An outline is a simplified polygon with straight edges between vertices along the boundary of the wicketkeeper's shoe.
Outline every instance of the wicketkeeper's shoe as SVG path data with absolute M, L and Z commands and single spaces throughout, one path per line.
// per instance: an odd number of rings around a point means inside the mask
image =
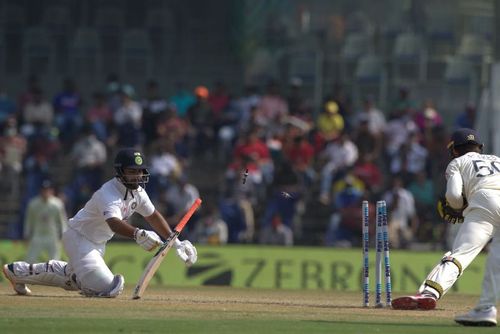
M 392 300 L 392 308 L 398 310 L 430 310 L 435 309 L 436 305 L 436 298 L 431 294 L 418 294 L 413 296 L 406 296 L 398 298 Z
M 20 283 L 16 283 L 16 276 L 14 272 L 13 265 L 14 264 L 5 264 L 3 267 L 3 271 L 4 275 L 10 282 L 12 286 L 16 293 L 20 295 L 24 295 L 28 296 L 32 294 L 30 289 L 25 285 L 27 284 Z
M 455 316 L 455 322 L 462 325 L 466 326 L 470 326 L 491 327 L 497 325 L 497 310 L 495 306 L 488 307 L 478 307 L 473 309 L 467 313 L 462 315 Z

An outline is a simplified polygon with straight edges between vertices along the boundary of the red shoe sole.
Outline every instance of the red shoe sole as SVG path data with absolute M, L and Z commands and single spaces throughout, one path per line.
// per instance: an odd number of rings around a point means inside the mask
M 411 297 L 402 297 L 392 300 L 392 308 L 399 310 L 430 310 L 435 309 L 436 305 L 436 300 L 432 298 L 428 297 Z

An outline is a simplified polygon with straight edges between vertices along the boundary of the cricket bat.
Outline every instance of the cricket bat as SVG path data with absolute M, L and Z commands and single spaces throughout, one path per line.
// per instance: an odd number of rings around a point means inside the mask
M 134 290 L 132 298 L 137 299 L 141 298 L 144 292 L 148 285 L 164 258 L 172 247 L 175 241 L 191 217 L 201 204 L 202 203 L 201 199 L 197 198 L 190 208 L 175 227 L 172 233 L 161 246 L 160 248 L 148 264 L 145 269 Z

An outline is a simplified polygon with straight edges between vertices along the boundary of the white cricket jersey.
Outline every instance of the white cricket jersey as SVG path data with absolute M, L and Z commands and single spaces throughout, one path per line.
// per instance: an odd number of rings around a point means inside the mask
M 74 217 L 69 220 L 69 226 L 84 236 L 89 240 L 96 243 L 102 243 L 108 241 L 113 237 L 114 233 L 105 220 L 114 217 L 120 219 L 127 220 L 135 211 L 145 217 L 149 216 L 154 213 L 155 208 L 145 190 L 141 186 L 136 190 L 129 190 L 125 200 L 126 187 L 117 179 L 113 178 L 102 185 L 85 205 Z
M 487 155 L 474 152 L 470 152 L 460 157 L 453 159 L 448 165 L 446 171 L 447 186 L 446 197 L 452 207 L 457 208 L 462 207 L 462 192 L 468 201 L 470 206 L 474 200 L 474 195 L 479 192 L 486 191 L 500 191 L 500 158 L 494 155 Z M 473 203 L 477 206 L 482 206 L 482 203 Z

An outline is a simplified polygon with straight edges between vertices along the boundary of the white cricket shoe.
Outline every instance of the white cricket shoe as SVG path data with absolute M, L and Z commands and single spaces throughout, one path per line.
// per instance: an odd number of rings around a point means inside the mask
M 458 323 L 464 326 L 470 326 L 491 327 L 497 325 L 497 310 L 495 306 L 491 306 L 487 307 L 477 307 L 465 314 L 456 316 L 454 320 Z
M 3 267 L 3 271 L 4 275 L 10 282 L 13 288 L 17 294 L 22 295 L 28 296 L 32 295 L 32 293 L 30 289 L 25 285 L 27 284 L 20 283 L 16 283 L 16 276 L 14 272 L 13 265 L 14 264 L 5 264 Z

